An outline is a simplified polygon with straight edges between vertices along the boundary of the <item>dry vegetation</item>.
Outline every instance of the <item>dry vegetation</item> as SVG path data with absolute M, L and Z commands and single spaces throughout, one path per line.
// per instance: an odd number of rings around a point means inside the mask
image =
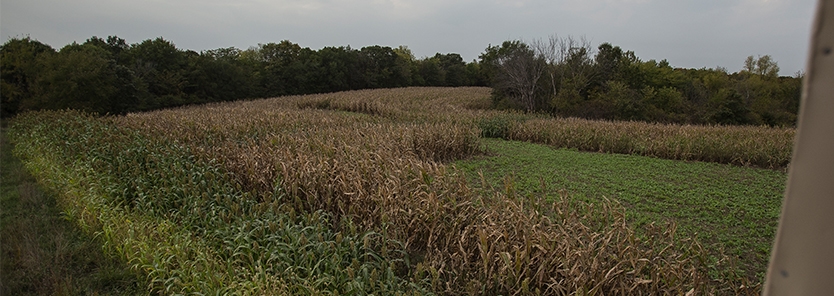
M 669 159 L 705 161 L 777 169 L 786 167 L 789 163 L 795 130 L 791 128 L 770 128 L 747 126 L 707 126 L 654 124 L 639 122 L 620 122 L 594 121 L 572 118 L 530 120 L 514 125 L 507 135 L 510 139 L 541 143 L 559 147 L 567 147 L 590 151 L 643 155 Z
M 107 241 L 107 248 L 147 275 L 152 289 L 162 293 L 213 292 L 234 291 L 244 294 L 394 293 L 485 294 L 629 294 L 740 293 L 742 279 L 708 280 L 703 252 L 697 242 L 675 239 L 675 225 L 650 226 L 645 235 L 635 235 L 618 204 L 604 201 L 594 206 L 573 201 L 568 194 L 534 201 L 516 195 L 511 184 L 496 192 L 473 190 L 458 170 L 444 163 L 482 153 L 478 136 L 497 136 L 597 151 L 635 153 L 691 160 L 707 160 L 775 167 L 786 165 L 780 141 L 792 135 L 792 131 L 767 129 L 725 129 L 733 143 L 704 150 L 721 127 L 701 128 L 553 119 L 481 110 L 489 105 L 489 88 L 405 88 L 277 98 L 244 102 L 216 104 L 97 119 L 70 112 L 29 113 L 16 119 L 11 133 L 30 170 L 59 192 L 66 192 L 64 202 L 72 218 Z M 766 155 L 748 159 L 744 149 L 762 149 Z M 757 140 L 766 135 L 775 142 L 752 145 L 744 137 Z M 713 155 L 736 146 L 728 155 Z M 640 137 L 644 142 L 622 143 Z

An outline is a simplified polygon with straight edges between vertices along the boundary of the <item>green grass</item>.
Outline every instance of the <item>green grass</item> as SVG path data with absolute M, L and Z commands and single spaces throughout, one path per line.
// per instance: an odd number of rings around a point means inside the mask
M 102 251 L 101 241 L 84 234 L 78 227 L 64 217 L 53 195 L 43 191 L 34 178 L 25 169 L 19 160 L 11 155 L 11 146 L 6 139 L 4 127 L 0 147 L 0 171 L 2 175 L 0 186 L 0 248 L 2 252 L 2 269 L 0 273 L 0 294 L 5 295 L 122 295 L 141 294 L 139 277 L 118 260 L 106 255 Z
M 639 226 L 649 223 L 661 224 L 670 220 L 678 225 L 678 238 L 696 237 L 713 256 L 723 249 L 752 281 L 761 281 L 766 269 L 773 237 L 777 228 L 786 177 L 784 172 L 711 163 L 676 161 L 639 156 L 580 152 L 521 142 L 490 139 L 483 139 L 490 155 L 456 162 L 456 166 L 465 171 L 474 187 L 482 187 L 479 173 L 483 174 L 486 185 L 503 190 L 508 183 L 519 193 L 532 196 L 554 196 L 566 191 L 571 197 L 592 202 L 605 198 L 616 200 L 626 207 L 629 220 Z

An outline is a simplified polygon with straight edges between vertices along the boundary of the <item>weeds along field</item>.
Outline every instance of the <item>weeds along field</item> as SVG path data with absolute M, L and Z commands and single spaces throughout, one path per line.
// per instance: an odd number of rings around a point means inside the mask
M 70 219 L 105 241 L 104 250 L 120 258 L 146 279 L 150 292 L 163 294 L 226 293 L 249 295 L 326 294 L 674 294 L 747 293 L 743 278 L 709 279 L 706 254 L 697 241 L 675 238 L 675 225 L 650 225 L 639 234 L 627 223 L 623 208 L 614 202 L 583 203 L 570 198 L 569 194 L 533 199 L 516 194 L 511 187 L 493 191 L 474 190 L 450 161 L 482 154 L 481 137 L 501 137 L 594 151 L 639 154 L 677 159 L 714 161 L 777 168 L 787 166 L 794 132 L 790 129 L 669 126 L 559 119 L 489 110 L 489 88 L 403 88 L 288 97 L 188 107 L 114 117 L 94 117 L 73 111 L 46 111 L 22 114 L 11 121 L 9 133 L 17 154 L 43 185 L 62 194 L 59 201 Z
M 577 149 L 583 151 L 640 155 L 675 160 L 712 162 L 775 169 L 786 169 L 790 161 L 795 129 L 751 126 L 714 126 L 680 125 L 638 122 L 604 121 L 573 118 L 538 118 L 516 114 L 497 114 L 480 120 L 479 123 L 488 136 L 550 145 L 555 147 Z

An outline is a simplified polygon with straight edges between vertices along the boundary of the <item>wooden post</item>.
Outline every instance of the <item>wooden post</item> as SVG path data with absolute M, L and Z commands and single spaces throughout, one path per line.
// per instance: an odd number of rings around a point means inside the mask
M 763 295 L 834 295 L 834 227 L 834 0 L 819 0 L 812 32 L 797 131 L 787 185 L 782 208 L 781 220 L 772 251 Z

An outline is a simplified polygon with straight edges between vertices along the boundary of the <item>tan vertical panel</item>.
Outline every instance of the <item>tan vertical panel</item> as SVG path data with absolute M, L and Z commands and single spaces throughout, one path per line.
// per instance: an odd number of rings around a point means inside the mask
M 796 138 L 779 228 L 773 249 L 763 295 L 834 295 L 834 0 L 819 0 L 811 34 L 811 41 Z

